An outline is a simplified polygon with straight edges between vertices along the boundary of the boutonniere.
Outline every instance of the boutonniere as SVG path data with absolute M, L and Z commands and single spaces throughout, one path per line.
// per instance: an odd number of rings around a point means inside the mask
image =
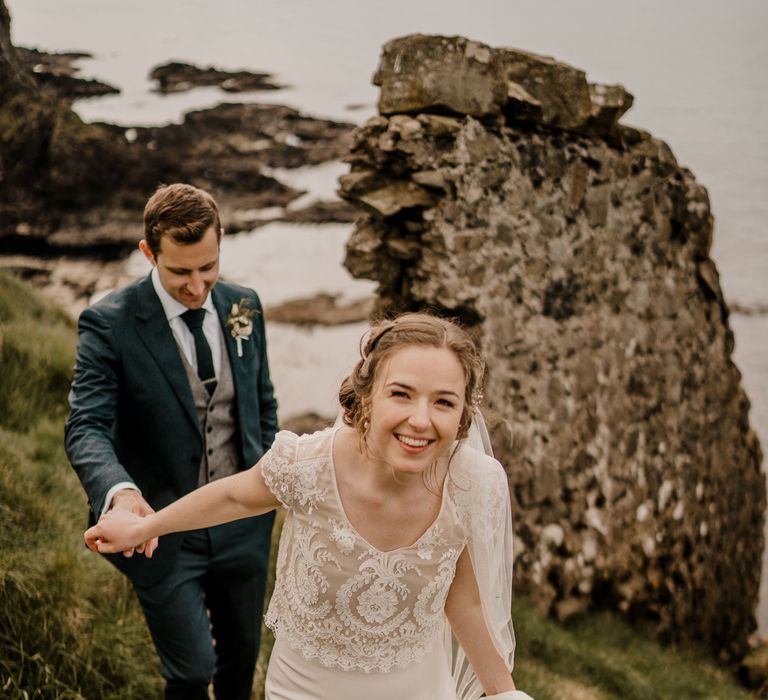
M 243 356 L 242 344 L 242 340 L 249 340 L 253 330 L 253 326 L 252 317 L 258 313 L 256 309 L 251 308 L 249 299 L 244 298 L 238 303 L 234 303 L 231 308 L 226 321 L 228 327 L 237 344 L 237 353 L 239 358 Z

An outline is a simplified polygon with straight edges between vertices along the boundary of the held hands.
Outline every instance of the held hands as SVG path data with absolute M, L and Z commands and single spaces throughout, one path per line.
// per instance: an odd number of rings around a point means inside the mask
M 129 489 L 119 491 L 113 498 L 111 509 L 100 518 L 98 524 L 88 529 L 84 534 L 85 543 L 93 551 L 104 553 L 113 553 L 122 552 L 125 557 L 132 557 L 134 550 L 150 559 L 158 545 L 158 537 L 147 540 L 141 535 L 144 517 L 155 512 L 137 491 Z

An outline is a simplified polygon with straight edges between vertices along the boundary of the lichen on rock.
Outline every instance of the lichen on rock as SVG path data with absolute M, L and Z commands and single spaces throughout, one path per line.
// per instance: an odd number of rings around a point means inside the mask
M 766 494 L 760 447 L 748 421 L 749 403 L 732 360 L 733 338 L 716 268 L 709 256 L 713 227 L 707 192 L 662 141 L 618 121 L 633 101 L 624 87 L 589 85 L 583 72 L 549 58 L 481 45 L 462 38 L 414 35 L 387 42 L 376 74 L 382 113 L 358 128 L 340 194 L 364 210 L 348 243 L 346 264 L 353 275 L 378 281 L 378 314 L 429 307 L 463 320 L 475 334 L 488 362 L 486 405 L 497 455 L 508 471 L 516 536 L 516 587 L 562 618 L 596 606 L 607 606 L 656 620 L 662 637 L 702 641 L 723 659 L 742 656 L 752 629 L 760 576 Z

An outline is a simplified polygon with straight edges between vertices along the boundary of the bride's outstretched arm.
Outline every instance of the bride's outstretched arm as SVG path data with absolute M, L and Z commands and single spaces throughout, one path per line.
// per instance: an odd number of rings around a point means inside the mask
M 85 544 L 91 549 L 104 554 L 122 552 L 159 536 L 170 533 L 208 527 L 267 512 L 277 507 L 279 502 L 266 485 L 262 476 L 260 463 L 249 470 L 215 481 L 192 492 L 161 510 L 143 517 L 127 511 L 115 510 L 109 511 L 100 518 L 99 522 L 84 533 Z

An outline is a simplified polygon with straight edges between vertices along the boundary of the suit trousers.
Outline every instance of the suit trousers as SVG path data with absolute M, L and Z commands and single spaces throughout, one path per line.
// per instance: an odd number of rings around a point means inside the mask
M 186 533 L 176 563 L 169 573 L 157 583 L 147 587 L 135 585 L 161 664 L 162 674 L 166 681 L 165 699 L 208 700 L 208 686 L 212 679 L 216 700 L 250 700 L 260 637 L 268 562 L 250 533 L 243 533 L 236 523 Z

